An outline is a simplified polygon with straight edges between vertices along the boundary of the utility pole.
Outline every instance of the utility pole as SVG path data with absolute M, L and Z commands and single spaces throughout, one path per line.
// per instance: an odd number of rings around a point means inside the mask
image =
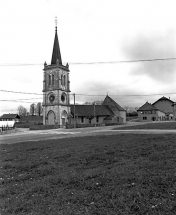
M 74 98 L 74 129 L 76 127 L 75 120 L 75 93 L 73 94 Z
M 96 120 L 95 107 L 95 101 L 94 103 L 94 114 L 95 124 L 95 128 L 96 126 Z
M 45 83 L 45 88 L 43 94 L 44 92 L 44 99 L 45 97 L 44 106 L 44 112 L 43 110 L 45 117 L 44 115 L 45 119 L 45 126 L 46 124 L 46 72 L 44 72 L 44 77 L 45 81 L 44 79 Z

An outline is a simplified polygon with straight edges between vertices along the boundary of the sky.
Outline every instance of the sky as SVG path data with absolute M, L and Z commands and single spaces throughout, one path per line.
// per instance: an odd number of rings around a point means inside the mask
M 176 58 L 176 12 L 175 14 L 176 2 L 173 0 L 144 0 L 67 0 L 8 0 L 4 1 L 0 0 L 0 27 L 1 31 L 0 36 L 0 115 L 7 113 L 16 113 L 18 105 L 22 105 L 29 110 L 30 104 L 35 103 L 42 102 L 43 78 L 43 65 L 45 61 L 50 64 L 51 60 L 55 31 L 55 17 L 57 17 L 57 27 L 62 59 L 64 64 L 69 63 L 70 67 L 70 80 L 71 94 L 85 94 L 84 96 L 76 95 L 76 103 L 83 103 L 87 101 L 103 100 L 107 94 L 111 97 L 121 106 L 140 107 L 147 101 L 152 103 L 163 96 L 170 97 L 171 101 L 176 101 L 176 60 L 125 62 L 118 61 L 134 61 L 144 59 Z M 6 92 L 5 91 L 25 92 L 29 94 Z M 71 104 L 73 101 L 73 96 L 71 96 Z M 95 64 L 86 64 L 91 62 Z

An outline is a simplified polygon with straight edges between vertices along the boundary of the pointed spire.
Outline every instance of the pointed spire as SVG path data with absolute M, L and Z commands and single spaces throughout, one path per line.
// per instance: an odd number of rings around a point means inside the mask
M 52 58 L 51 61 L 51 65 L 56 64 L 57 60 L 58 60 L 60 65 L 62 65 L 62 62 L 60 50 L 58 37 L 57 32 L 57 27 L 56 25 L 55 36 L 53 48 Z

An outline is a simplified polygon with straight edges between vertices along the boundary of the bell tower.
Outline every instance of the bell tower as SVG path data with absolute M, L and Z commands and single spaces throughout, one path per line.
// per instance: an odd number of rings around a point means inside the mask
M 62 65 L 62 61 L 57 31 L 57 27 L 56 25 L 54 42 L 52 56 L 51 60 L 51 64 L 49 66 L 45 61 L 44 66 L 43 95 L 43 124 L 46 125 L 57 125 L 61 127 L 64 127 L 68 121 L 68 117 L 70 112 L 70 91 L 69 70 L 69 66 L 67 62 L 66 66 Z

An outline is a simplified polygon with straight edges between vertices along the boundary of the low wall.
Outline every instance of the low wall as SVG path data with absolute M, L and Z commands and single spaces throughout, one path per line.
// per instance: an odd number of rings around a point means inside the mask
M 93 124 L 77 124 L 76 123 L 75 128 L 80 128 L 93 127 L 97 127 L 106 126 L 121 125 L 125 123 L 104 123 L 102 124 L 95 124 L 97 125 Z M 66 125 L 66 128 L 69 129 L 74 128 L 74 124 L 70 124 Z
M 14 127 L 19 128 L 30 128 L 31 126 L 38 125 L 43 125 L 43 123 L 39 122 L 16 122 L 14 126 Z
M 75 124 L 75 128 L 82 128 L 91 127 L 95 127 L 95 124 Z M 74 124 L 67 124 L 66 127 L 68 129 L 74 128 Z M 104 125 L 96 124 L 97 127 L 102 126 Z
M 56 129 L 61 127 L 57 125 L 56 125 L 30 125 L 29 130 L 43 130 Z
M 29 130 L 45 130 L 54 129 L 63 128 L 63 126 L 55 125 L 33 125 L 35 124 L 29 126 Z M 117 125 L 121 125 L 124 123 L 108 123 L 104 124 L 95 124 L 97 125 L 93 124 L 75 124 L 75 128 L 79 128 L 94 127 L 109 126 Z M 65 128 L 67 129 L 71 129 L 74 128 L 74 124 L 66 124 Z

